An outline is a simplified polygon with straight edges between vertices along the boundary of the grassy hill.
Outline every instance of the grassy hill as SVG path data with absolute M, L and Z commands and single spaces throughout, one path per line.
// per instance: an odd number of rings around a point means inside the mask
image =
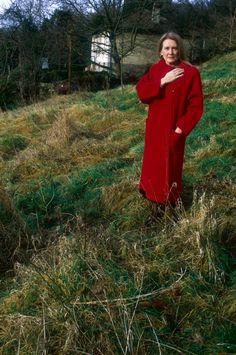
M 150 225 L 146 223 L 151 212 L 151 205 L 137 193 L 143 145 L 144 124 L 146 115 L 145 108 L 138 102 L 133 86 L 127 86 L 122 94 L 121 88 L 97 93 L 85 93 L 54 97 L 45 102 L 0 114 L 0 247 L 1 277 L 0 300 L 0 354 L 193 354 L 223 354 L 236 352 L 235 258 L 236 254 L 235 230 L 236 224 L 235 164 L 236 156 L 236 109 L 235 105 L 236 79 L 236 51 L 204 64 L 201 69 L 205 96 L 204 117 L 188 138 L 185 157 L 183 205 L 179 206 L 176 219 L 167 210 L 163 218 Z

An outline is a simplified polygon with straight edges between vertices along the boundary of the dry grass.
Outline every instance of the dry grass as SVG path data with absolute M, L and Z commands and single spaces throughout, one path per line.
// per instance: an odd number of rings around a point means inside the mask
M 47 172 L 53 175 L 65 174 L 70 171 L 76 166 L 83 168 L 100 162 L 107 158 L 119 155 L 128 150 L 130 143 L 134 138 L 131 134 L 125 133 L 131 130 L 136 131 L 141 135 L 143 130 L 142 127 L 142 122 L 137 114 L 133 113 L 130 114 L 130 120 L 127 120 L 125 114 L 116 110 L 107 111 L 98 107 L 82 105 L 77 104 L 56 113 L 53 121 L 48 128 L 48 124 L 41 115 L 40 110 L 38 112 L 39 119 L 42 124 L 42 128 L 40 132 L 26 149 L 19 153 L 11 164 L 11 168 L 18 179 L 35 179 L 43 175 L 47 175 Z M 21 131 L 25 134 L 32 134 L 25 125 L 25 115 L 21 120 L 17 119 L 21 124 Z M 117 138 L 117 131 L 121 138 Z M 48 165 L 44 164 L 46 158 Z M 55 162 L 59 164 L 52 164 Z
M 110 235 L 109 231 L 102 228 L 86 235 L 80 232 L 71 240 L 62 236 L 56 245 L 50 247 L 33 258 L 30 266 L 18 265 L 16 271 L 16 279 L 24 281 L 20 289 L 15 291 L 5 298 L 1 306 L 1 339 L 9 339 L 2 349 L 23 349 L 24 353 L 42 351 L 42 345 L 46 352 L 67 353 L 76 352 L 94 353 L 99 349 L 100 354 L 129 353 L 147 353 L 158 346 L 160 351 L 194 353 L 188 346 L 205 346 L 207 352 L 211 352 L 211 342 L 205 340 L 205 332 L 214 329 L 216 320 L 223 322 L 234 322 L 235 301 L 231 290 L 224 289 L 225 279 L 224 267 L 220 262 L 218 244 L 222 234 L 222 217 L 217 216 L 217 199 L 195 194 L 193 206 L 189 214 L 181 206 L 178 213 L 179 222 L 170 219 L 149 231 L 149 237 L 139 230 L 134 240 L 133 230 L 122 234 Z M 187 348 L 181 335 L 188 331 L 191 323 L 193 327 Z M 209 315 L 212 323 L 202 328 L 203 323 Z M 166 329 L 172 326 L 172 336 Z M 52 340 L 47 334 L 54 334 Z M 29 310 L 30 314 L 26 316 L 25 311 Z
M 1 138 L 8 136 L 10 140 L 1 140 L 1 179 L 0 200 L 3 213 L 0 232 L 7 241 L 7 250 L 2 248 L 2 261 L 14 254 L 14 275 L 2 281 L 0 309 L 0 353 L 5 354 L 183 354 L 215 354 L 235 352 L 235 259 L 236 252 L 235 233 L 236 209 L 234 171 L 229 165 L 234 159 L 234 113 L 231 102 L 232 93 L 226 92 L 223 97 L 220 91 L 226 83 L 229 89 L 235 84 L 226 77 L 225 81 L 214 79 L 217 100 L 210 99 L 207 103 L 206 117 L 189 138 L 185 171 L 184 189 L 188 187 L 188 203 L 180 204 L 174 212 L 168 205 L 161 218 L 153 216 L 150 224 L 151 205 L 137 193 L 143 145 L 145 110 L 141 109 L 132 87 L 128 87 L 124 96 L 119 89 L 85 96 L 54 97 L 44 103 L 2 114 L 0 121 Z M 211 81 L 205 83 L 205 91 L 211 87 Z M 211 70 L 210 64 L 203 70 Z

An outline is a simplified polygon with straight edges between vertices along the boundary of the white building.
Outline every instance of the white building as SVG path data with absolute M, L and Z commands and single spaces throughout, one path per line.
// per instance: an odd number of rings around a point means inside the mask
M 109 34 L 104 32 L 98 35 L 94 35 L 92 38 L 91 49 L 91 61 L 92 63 L 87 70 L 99 72 L 104 71 L 109 71 L 111 68 L 111 45 L 110 41 Z

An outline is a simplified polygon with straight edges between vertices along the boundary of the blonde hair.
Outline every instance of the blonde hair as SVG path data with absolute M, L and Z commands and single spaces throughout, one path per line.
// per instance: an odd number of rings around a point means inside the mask
M 167 39 L 170 39 L 175 41 L 177 45 L 179 53 L 179 60 L 182 61 L 186 60 L 186 56 L 184 48 L 183 39 L 176 33 L 172 32 L 168 32 L 163 35 L 162 36 L 159 41 L 158 48 L 158 50 L 159 56 L 163 46 L 163 42 Z

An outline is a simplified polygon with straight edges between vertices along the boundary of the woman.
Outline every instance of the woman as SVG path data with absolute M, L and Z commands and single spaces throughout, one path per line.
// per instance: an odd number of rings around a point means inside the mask
M 170 32 L 163 35 L 159 42 L 159 48 L 160 60 L 151 67 L 148 73 L 143 76 L 139 81 L 136 87 L 137 93 L 142 103 L 149 105 L 148 116 L 146 124 L 144 152 L 141 176 L 139 188 L 141 193 L 148 199 L 160 204 L 165 204 L 168 202 L 175 205 L 181 195 L 181 182 L 185 143 L 185 139 L 195 126 L 201 117 L 203 110 L 203 99 L 200 75 L 196 67 L 185 61 L 185 57 L 182 38 L 174 33 Z

